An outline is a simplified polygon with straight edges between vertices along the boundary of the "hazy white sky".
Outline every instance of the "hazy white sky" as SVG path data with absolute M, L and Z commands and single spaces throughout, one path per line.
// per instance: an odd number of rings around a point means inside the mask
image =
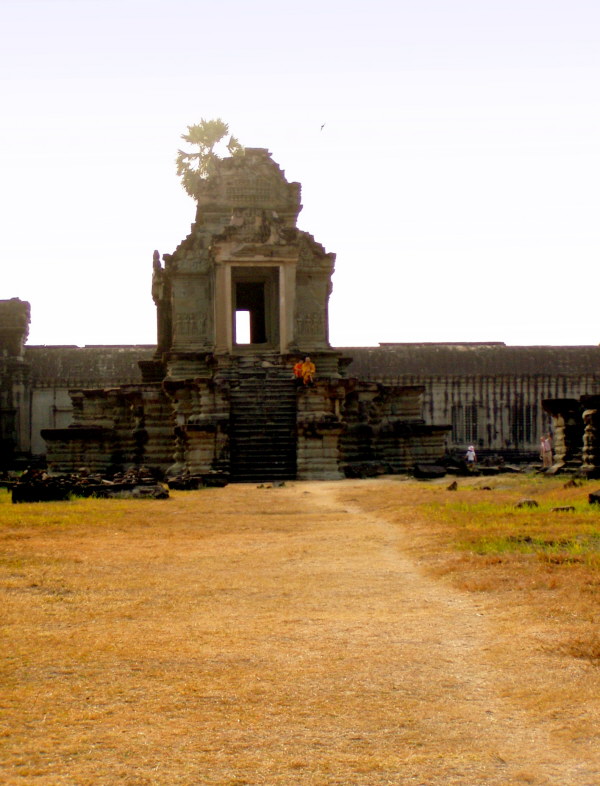
M 338 257 L 330 308 L 330 340 L 337 347 L 396 341 L 503 341 L 514 344 L 599 344 L 597 297 L 600 269 L 600 2 L 591 0 L 228 0 L 0 0 L 0 134 L 1 298 L 19 297 L 32 303 L 31 344 L 154 343 L 155 313 L 150 294 L 152 250 L 170 253 L 188 233 L 196 209 L 176 177 L 174 159 L 187 125 L 221 116 L 244 145 L 268 148 L 289 179 L 302 182 L 304 208 L 298 224 Z

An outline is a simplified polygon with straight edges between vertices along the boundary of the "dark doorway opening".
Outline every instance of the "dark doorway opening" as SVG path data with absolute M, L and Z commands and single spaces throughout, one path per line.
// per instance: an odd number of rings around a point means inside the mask
M 233 326 L 234 346 L 250 346 L 259 345 L 265 348 L 276 348 L 279 340 L 279 267 L 247 268 L 238 267 L 233 269 L 232 277 L 234 322 Z
M 248 312 L 249 316 L 249 341 L 239 340 L 236 334 L 236 343 L 262 344 L 267 342 L 267 338 L 265 314 L 265 282 L 236 282 L 235 294 L 236 312 Z

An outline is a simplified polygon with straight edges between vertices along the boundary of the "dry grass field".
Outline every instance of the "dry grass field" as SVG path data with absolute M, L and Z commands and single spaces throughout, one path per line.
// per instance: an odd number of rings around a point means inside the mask
M 70 786 L 240 784 L 436 785 L 531 784 L 600 785 L 600 508 L 587 504 L 587 494 L 600 483 L 564 488 L 565 478 L 501 476 L 459 481 L 458 491 L 448 491 L 448 482 L 418 482 L 398 477 L 331 483 L 290 483 L 279 489 L 246 485 L 174 494 L 167 501 L 79 500 L 63 503 L 11 505 L 7 493 L 0 494 L 0 583 L 2 598 L 0 669 L 0 783 L 12 786 Z M 536 498 L 538 508 L 515 509 L 522 496 Z M 566 505 L 575 509 L 558 513 L 551 508 Z

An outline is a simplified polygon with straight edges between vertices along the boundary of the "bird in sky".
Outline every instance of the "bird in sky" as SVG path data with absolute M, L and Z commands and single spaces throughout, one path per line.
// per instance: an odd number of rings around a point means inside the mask
M 325 123 L 323 123 L 320 128 L 321 132 L 325 126 Z

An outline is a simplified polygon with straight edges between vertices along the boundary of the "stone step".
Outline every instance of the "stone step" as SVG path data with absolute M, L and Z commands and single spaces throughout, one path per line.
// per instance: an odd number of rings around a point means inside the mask
M 232 442 L 232 448 L 235 448 L 237 455 L 248 455 L 255 452 L 279 454 L 284 453 L 295 454 L 295 448 L 296 440 L 295 436 L 288 436 L 288 437 L 276 440 L 271 438 L 267 438 L 260 440 L 254 437 Z M 293 444 L 294 450 L 290 449 Z
M 285 396 L 278 396 L 274 394 L 266 396 L 253 396 L 234 394 L 229 398 L 233 406 L 262 406 L 266 405 L 273 406 L 280 406 L 286 409 L 296 408 L 296 398 L 292 399 Z
M 243 425 L 251 428 L 253 424 L 259 424 L 263 426 L 267 426 L 271 425 L 275 426 L 287 423 L 291 424 L 295 424 L 295 410 L 285 414 L 280 412 L 260 410 L 252 410 L 248 409 L 243 412 L 237 412 L 232 418 L 235 425 Z
M 233 407 L 260 407 L 265 406 L 276 407 L 280 407 L 286 410 L 296 409 L 296 403 L 295 399 L 289 399 L 285 397 L 270 396 L 258 398 L 245 396 L 231 396 L 231 402 Z
M 265 418 L 253 417 L 245 419 L 232 418 L 231 424 L 233 432 L 246 435 L 253 433 L 263 434 L 268 433 L 295 433 L 296 426 L 295 421 L 287 419 L 270 420 Z
M 253 411 L 242 415 L 239 413 L 232 417 L 232 424 L 235 429 L 242 429 L 246 431 L 259 430 L 263 430 L 271 428 L 276 429 L 280 429 L 284 427 L 295 428 L 296 423 L 294 413 L 290 413 L 290 417 L 284 417 L 278 416 L 272 413 L 258 412 Z
M 238 379 L 249 380 L 262 378 L 263 379 L 267 378 L 273 381 L 289 383 L 293 383 L 292 369 L 286 369 L 274 371 L 273 369 L 267 369 L 248 367 L 249 368 L 238 369 L 236 374 L 231 376 L 230 379 L 233 380 Z
M 296 428 L 295 423 L 288 421 L 269 422 L 265 420 L 254 418 L 246 420 L 240 420 L 235 417 L 232 421 L 232 427 L 235 434 L 246 436 L 253 434 L 263 435 L 268 434 L 295 434 Z
M 290 390 L 287 386 L 279 388 L 269 385 L 266 382 L 262 385 L 254 387 L 236 386 L 230 388 L 230 397 L 234 398 L 252 398 L 279 397 L 287 399 L 291 401 L 296 401 L 296 389 Z
M 245 442 L 242 447 L 239 443 L 236 446 L 235 455 L 237 459 L 246 461 L 257 455 L 264 456 L 272 455 L 282 456 L 284 455 L 292 457 L 293 453 L 290 449 L 289 444 L 289 440 L 285 441 L 276 441 L 271 440 L 263 442 Z
M 230 381 L 231 421 L 231 439 L 230 444 L 231 466 L 230 476 L 233 482 L 265 482 L 274 479 L 281 480 L 294 478 L 296 474 L 296 387 L 288 369 L 258 369 L 248 362 L 248 376 L 242 373 L 243 363 L 237 367 L 238 377 Z
M 249 420 L 239 420 L 236 418 L 232 418 L 231 423 L 234 433 L 238 436 L 248 437 L 255 433 L 258 436 L 276 436 L 280 434 L 296 435 L 296 424 L 289 421 L 270 422 L 258 420 L 256 418 Z
M 296 407 L 284 407 L 278 406 L 274 401 L 271 405 L 257 406 L 245 402 L 240 406 L 232 406 L 232 414 L 235 419 L 240 419 L 249 420 L 255 417 L 259 417 L 262 419 L 267 419 L 289 422 L 295 422 L 296 411 Z
M 249 470 L 257 467 L 284 466 L 293 466 L 295 463 L 295 450 L 292 454 L 287 450 L 273 450 L 264 445 L 262 449 L 250 450 L 242 454 L 238 454 L 231 464 L 241 470 Z
M 233 407 L 242 406 L 256 406 L 258 407 L 266 405 L 271 406 L 280 406 L 286 409 L 296 409 L 296 399 L 283 395 L 278 395 L 273 393 L 268 395 L 260 395 L 234 394 L 230 396 L 230 400 Z
M 279 415 L 283 418 L 292 419 L 296 412 L 296 407 L 286 402 L 271 401 L 267 402 L 252 402 L 244 400 L 239 402 L 232 402 L 232 409 L 235 416 L 239 415 L 247 417 L 257 415 L 264 415 L 275 416 Z
M 267 380 L 259 381 L 253 380 L 252 384 L 237 383 L 229 387 L 232 394 L 240 395 L 285 395 L 295 399 L 297 388 L 286 385 L 274 385 Z
M 289 449 L 277 448 L 265 445 L 263 446 L 255 446 L 235 455 L 235 460 L 233 464 L 238 467 L 253 466 L 266 464 L 268 465 L 282 463 L 290 466 L 294 464 L 295 457 L 295 453 L 290 453 Z
M 271 477 L 285 475 L 290 479 L 295 476 L 295 466 L 285 462 L 272 462 L 266 463 L 259 463 L 237 467 L 235 473 L 229 476 L 235 480 L 240 479 L 248 479 L 265 480 Z
M 279 445 L 254 445 L 252 446 L 246 446 L 242 449 L 234 451 L 232 455 L 232 464 L 239 467 L 253 465 L 257 463 L 274 463 L 283 462 L 293 464 L 295 460 L 295 451 L 291 452 L 287 446 Z

